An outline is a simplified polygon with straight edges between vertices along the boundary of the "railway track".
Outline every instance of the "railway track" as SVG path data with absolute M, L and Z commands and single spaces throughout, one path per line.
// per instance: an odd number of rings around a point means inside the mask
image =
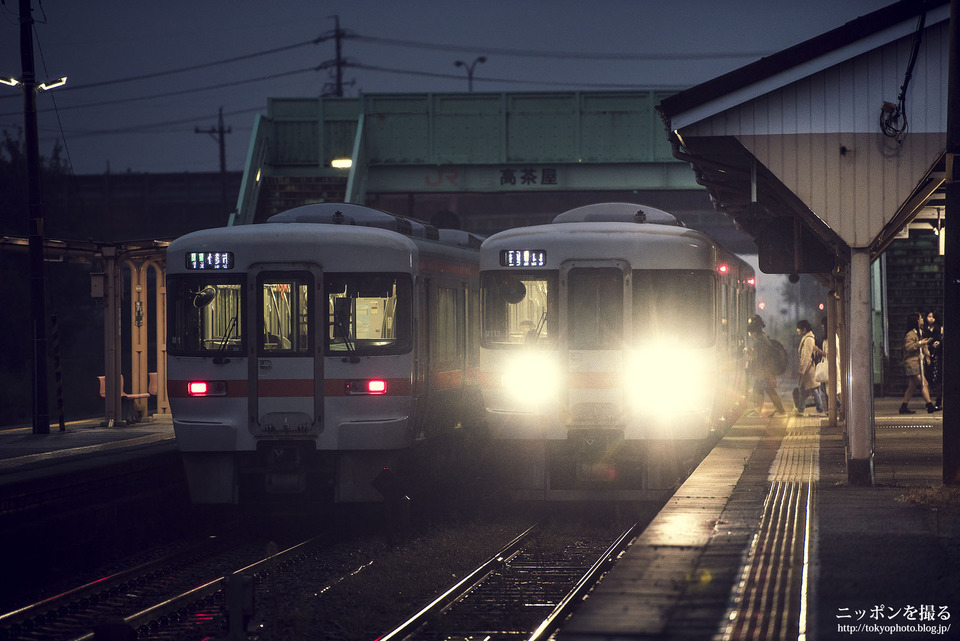
M 40 640 L 49 641 L 94 639 L 98 629 L 101 634 L 119 634 L 123 631 L 135 631 L 139 638 L 185 638 L 187 632 L 220 635 L 226 626 L 238 631 L 245 623 L 243 604 L 247 598 L 252 602 L 252 578 L 267 573 L 328 542 L 328 538 L 315 537 L 280 551 L 270 550 L 265 557 L 263 545 L 251 543 L 229 543 L 219 539 L 210 539 L 162 556 L 150 562 L 97 580 L 0 616 L 0 640 Z M 225 593 L 237 592 L 228 596 L 234 606 L 226 609 L 230 617 L 229 625 L 225 625 L 223 618 Z
M 379 641 L 432 641 L 458 638 L 494 640 L 523 638 L 531 640 L 547 639 L 634 538 L 638 525 L 634 524 L 611 542 L 608 537 L 603 538 L 551 532 L 548 525 L 538 524 L 528 529 L 413 616 L 381 637 Z

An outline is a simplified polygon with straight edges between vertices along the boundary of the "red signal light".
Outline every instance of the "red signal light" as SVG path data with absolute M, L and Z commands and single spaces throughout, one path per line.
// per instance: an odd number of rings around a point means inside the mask
M 717 269 L 719 273 L 723 274 L 727 274 L 729 272 L 729 268 L 727 264 L 720 264 Z

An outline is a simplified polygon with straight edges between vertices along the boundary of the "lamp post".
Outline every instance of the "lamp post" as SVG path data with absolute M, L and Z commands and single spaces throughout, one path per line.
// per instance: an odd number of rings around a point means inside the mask
M 467 71 L 468 81 L 468 91 L 473 92 L 473 75 L 475 67 L 479 63 L 485 63 L 487 57 L 483 56 L 478 56 L 472 63 L 468 64 L 461 60 L 455 61 L 455 67 L 465 67 Z
M 48 405 L 46 313 L 45 308 L 45 281 L 43 269 L 43 220 L 36 96 L 38 92 L 60 86 L 66 82 L 66 77 L 47 83 L 36 84 L 32 33 L 33 25 L 31 0 L 19 0 L 22 79 L 2 78 L 3 84 L 22 87 L 24 111 L 24 126 L 27 172 L 28 206 L 30 221 L 28 239 L 31 282 L 31 307 L 33 351 L 33 434 L 48 434 L 50 429 Z

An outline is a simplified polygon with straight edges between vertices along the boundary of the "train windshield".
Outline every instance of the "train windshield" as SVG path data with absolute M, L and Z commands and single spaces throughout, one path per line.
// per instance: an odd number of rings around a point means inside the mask
M 236 278 L 186 275 L 171 276 L 167 280 L 167 296 L 169 308 L 168 326 L 169 338 L 167 348 L 170 354 L 183 355 L 237 354 L 243 352 L 244 310 L 243 277 Z
M 382 355 L 402 353 L 411 350 L 412 304 L 412 285 L 410 274 L 368 273 L 363 274 L 351 273 L 347 274 L 327 273 L 325 277 L 325 288 L 327 295 L 327 309 L 326 354 L 331 355 Z
M 489 348 L 507 348 L 538 344 L 549 345 L 554 341 L 557 333 L 557 276 L 541 272 L 524 274 L 513 272 L 488 272 L 481 274 L 481 338 L 483 346 Z
M 635 343 L 664 340 L 677 341 L 687 346 L 700 347 L 712 345 L 716 339 L 715 327 L 716 323 L 715 276 L 711 271 L 691 270 L 634 270 L 633 275 L 633 334 Z

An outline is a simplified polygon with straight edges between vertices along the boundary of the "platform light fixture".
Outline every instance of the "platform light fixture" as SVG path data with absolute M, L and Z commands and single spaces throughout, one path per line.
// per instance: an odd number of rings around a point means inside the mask
M 331 166 L 338 169 L 351 169 L 353 162 L 351 158 L 336 158 L 331 161 Z
M 44 91 L 56 88 L 65 85 L 67 80 L 66 75 L 55 80 L 47 82 L 40 83 L 37 87 L 37 91 Z
M 17 78 L 0 76 L 0 83 L 8 86 L 15 87 L 19 86 L 23 83 Z

